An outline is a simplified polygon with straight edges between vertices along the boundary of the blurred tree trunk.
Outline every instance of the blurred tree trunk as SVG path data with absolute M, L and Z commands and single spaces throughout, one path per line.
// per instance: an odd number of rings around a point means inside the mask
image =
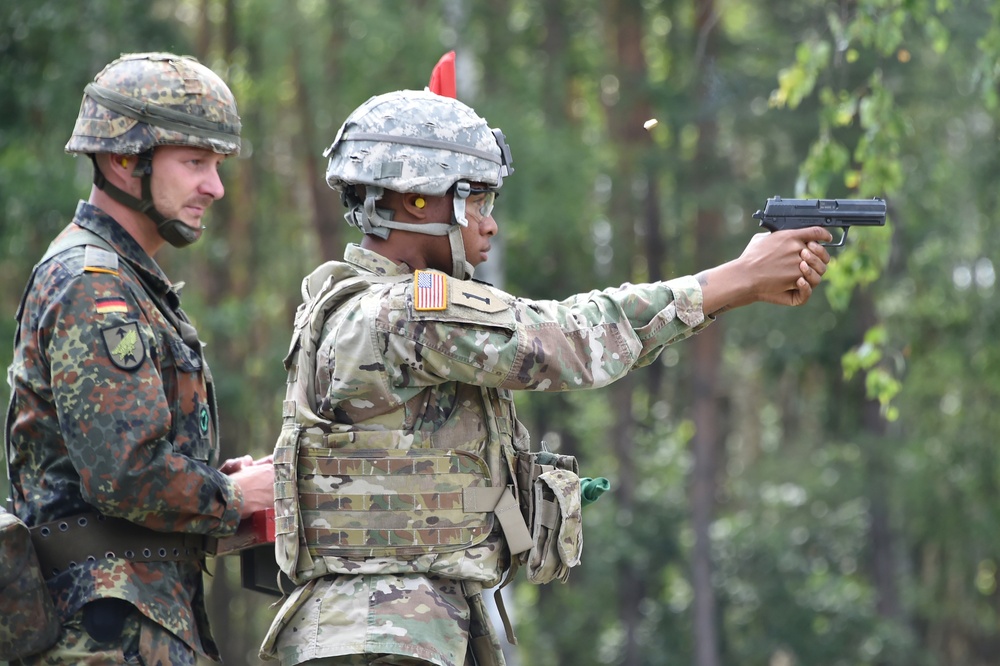
M 198 276 L 191 276 L 210 311 L 217 311 L 228 303 L 251 301 L 255 289 L 254 220 L 254 171 L 248 162 L 234 159 L 226 170 L 224 184 L 228 195 L 214 204 L 213 219 L 218 221 L 215 228 L 207 230 L 205 240 L 222 249 L 222 262 L 212 253 L 200 255 L 202 261 L 194 267 Z M 207 565 L 210 576 L 206 577 L 207 599 L 214 637 L 224 660 L 229 663 L 246 663 L 247 646 L 259 641 L 258 626 L 243 615 L 261 601 L 260 597 L 239 587 L 239 558 L 213 558 Z M 225 331 L 225 338 L 216 338 L 221 344 L 209 345 L 208 356 L 215 373 L 215 387 L 220 415 L 220 444 L 222 460 L 250 453 L 256 443 L 240 399 L 219 399 L 220 385 L 227 380 L 226 374 L 238 373 L 246 360 L 258 349 L 264 348 L 267 342 L 256 338 L 267 333 L 252 326 L 239 335 L 234 329 Z M 216 59 L 231 64 L 238 45 L 238 19 L 235 2 L 228 0 L 222 4 L 223 13 L 218 23 L 209 19 L 209 3 L 205 0 L 200 5 L 200 26 L 196 40 L 199 60 L 207 64 Z M 253 114 L 253 110 L 241 107 L 244 125 Z
M 889 498 L 889 485 L 890 464 L 886 457 L 891 454 L 882 450 L 881 443 L 886 437 L 886 422 L 880 413 L 879 403 L 875 400 L 862 397 L 863 402 L 860 406 L 861 424 L 869 443 L 866 464 L 866 491 L 869 501 L 871 516 L 870 533 L 872 577 L 876 592 L 876 610 L 881 617 L 898 622 L 903 621 L 896 571 L 896 539 L 891 522 L 891 510 Z M 869 292 L 861 292 L 857 298 L 859 337 L 878 324 L 874 303 Z
M 631 374 L 613 384 L 611 402 L 614 415 L 613 431 L 610 433 L 618 462 L 618 482 L 615 494 L 618 508 L 619 522 L 627 531 L 637 518 L 635 492 L 640 476 L 637 460 L 636 441 L 636 423 L 633 414 L 633 395 L 636 384 Z M 644 573 L 632 558 L 620 558 L 617 570 L 618 615 L 625 634 L 619 663 L 625 666 L 636 666 L 642 663 L 642 653 L 637 634 L 641 619 L 639 602 L 645 597 Z
M 722 322 L 717 322 L 692 340 L 694 360 L 692 404 L 695 433 L 691 443 L 693 458 L 690 498 L 694 544 L 692 559 L 692 577 L 694 592 L 694 663 L 698 666 L 719 666 L 720 660 L 717 602 L 712 579 L 713 570 L 710 528 L 715 516 L 718 471 L 722 468 L 722 455 L 718 380 L 723 350 Z M 716 162 L 717 130 L 715 114 L 710 110 L 710 86 L 714 73 L 716 8 L 713 0 L 697 0 L 695 29 L 696 47 L 698 145 L 693 170 L 695 177 L 694 187 L 698 197 L 698 210 L 695 228 L 697 271 L 719 264 L 717 248 L 721 234 L 723 217 L 711 192 L 719 189 L 717 179 L 725 173 Z
M 615 257 L 613 263 L 615 276 L 630 281 L 644 276 L 645 268 L 637 258 L 646 259 L 635 233 L 637 223 L 656 204 L 650 200 L 657 188 L 635 188 L 637 181 L 647 185 L 652 178 L 643 172 L 639 158 L 649 140 L 642 125 L 650 113 L 647 92 L 647 67 L 642 48 L 643 6 L 638 0 L 618 0 L 607 7 L 611 32 L 608 42 L 615 48 L 609 61 L 614 63 L 618 79 L 616 91 L 605 91 L 610 135 L 618 153 L 617 171 L 613 176 L 612 202 Z M 636 423 L 633 406 L 637 384 L 630 375 L 609 387 L 616 421 L 612 435 L 618 463 L 619 484 L 616 495 L 619 515 L 623 517 L 623 525 L 629 525 L 636 517 L 635 492 L 640 476 L 636 446 Z M 650 574 L 631 558 L 623 558 L 618 565 L 618 604 L 620 621 L 625 635 L 620 660 L 624 666 L 640 665 L 643 652 L 639 643 L 638 629 L 642 620 L 639 603 L 646 594 L 646 577 Z
M 546 117 L 552 119 L 570 117 L 570 109 L 566 108 L 566 92 L 565 88 L 568 75 L 566 64 L 566 53 L 568 41 L 565 18 L 567 9 L 563 0 L 543 0 L 541 6 L 545 27 L 542 49 L 547 57 L 547 65 L 544 70 L 545 82 L 542 104 Z
M 301 48 L 294 40 L 291 45 L 291 65 L 290 69 L 295 91 L 295 114 L 299 121 L 298 150 L 303 156 L 303 186 L 308 192 L 315 232 L 320 244 L 321 261 L 340 259 L 343 254 L 343 230 L 347 223 L 342 218 L 343 207 L 339 199 L 339 195 L 326 184 L 324 159 L 321 154 L 326 145 L 333 140 L 333 135 L 326 137 L 316 137 L 316 125 L 310 92 L 312 86 L 334 90 L 336 86 L 336 72 L 332 67 L 322 83 L 304 80 L 304 74 L 309 71 L 302 61 Z
M 662 229 L 663 219 L 660 198 L 661 189 L 659 184 L 660 170 L 655 159 L 650 159 L 647 166 L 646 183 L 646 195 L 643 220 L 643 237 L 647 272 L 646 281 L 655 282 L 665 279 L 663 267 L 666 261 L 666 246 Z M 653 397 L 651 404 L 660 394 L 664 373 L 664 366 L 660 363 L 654 363 L 646 368 L 649 395 Z

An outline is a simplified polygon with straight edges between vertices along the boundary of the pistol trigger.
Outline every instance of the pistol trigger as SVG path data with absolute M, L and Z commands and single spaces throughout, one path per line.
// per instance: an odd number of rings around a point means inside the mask
M 849 227 L 837 227 L 842 231 L 842 234 L 839 238 L 839 242 L 820 243 L 826 247 L 842 247 L 846 243 Z M 836 238 L 833 240 L 838 240 Z

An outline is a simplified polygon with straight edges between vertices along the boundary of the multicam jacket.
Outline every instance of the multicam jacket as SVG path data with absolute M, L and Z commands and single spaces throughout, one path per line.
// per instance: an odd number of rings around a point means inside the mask
M 219 458 L 214 399 L 206 387 L 208 368 L 199 350 L 187 345 L 150 296 L 149 289 L 178 314 L 179 291 L 129 234 L 101 210 L 83 201 L 63 235 L 80 233 L 73 224 L 99 235 L 117 254 L 89 245 L 68 248 L 36 266 L 19 310 L 19 336 L 9 373 L 12 395 L 6 433 L 15 512 L 29 527 L 89 511 L 122 518 L 157 531 L 227 536 L 236 531 L 243 500 L 239 488 L 214 468 Z M 54 575 L 47 582 L 63 622 L 90 600 L 105 597 L 123 598 L 201 653 L 218 659 L 204 605 L 201 565 L 198 561 L 140 563 L 99 557 Z
M 382 431 L 392 434 L 388 448 L 428 447 L 467 450 L 494 465 L 510 450 L 527 448 L 527 434 L 514 413 L 512 390 L 563 391 L 601 387 L 656 359 L 664 346 L 690 336 L 708 324 L 702 312 L 702 291 L 691 276 L 657 284 L 629 285 L 577 295 L 559 302 L 519 299 L 482 283 L 457 280 L 437 272 L 420 272 L 406 280 L 409 269 L 356 245 L 349 245 L 343 263 L 333 262 L 317 270 L 306 283 L 322 273 L 335 281 L 362 276 L 405 276 L 399 280 L 375 280 L 329 315 L 323 327 L 311 377 L 315 377 L 314 407 L 323 418 L 355 432 L 356 444 L 338 435 L 336 447 L 364 447 Z M 313 571 L 284 603 L 260 652 L 287 665 L 319 658 L 359 653 L 408 655 L 444 666 L 465 663 L 471 612 L 459 580 L 495 585 L 507 565 L 497 526 L 490 539 L 462 553 L 431 553 L 408 559 L 323 557 L 323 547 L 310 549 Z M 323 516 L 301 495 L 298 508 L 304 527 L 323 525 Z M 349 457 L 339 448 L 314 455 Z M 452 433 L 462 433 L 468 441 L 453 441 Z M 275 449 L 276 478 L 280 451 Z M 339 496 L 336 486 L 324 491 Z M 305 458 L 297 457 L 300 474 Z M 286 403 L 286 415 L 295 411 Z

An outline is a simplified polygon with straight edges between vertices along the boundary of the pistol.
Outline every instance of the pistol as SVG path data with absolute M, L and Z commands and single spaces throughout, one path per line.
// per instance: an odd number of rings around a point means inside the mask
M 815 226 L 830 228 L 839 228 L 842 232 L 838 242 L 822 243 L 829 247 L 841 247 L 846 241 L 850 226 L 881 226 L 885 225 L 886 207 L 885 201 L 879 198 L 867 199 L 783 199 L 778 195 L 767 200 L 764 210 L 757 210 L 752 217 L 761 221 L 759 226 L 772 231 L 805 228 Z

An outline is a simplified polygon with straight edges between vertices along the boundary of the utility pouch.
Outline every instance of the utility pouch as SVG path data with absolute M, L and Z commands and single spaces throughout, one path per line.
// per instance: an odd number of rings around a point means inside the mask
M 45 650 L 55 643 L 60 633 L 60 623 L 40 568 L 28 527 L 14 515 L 0 508 L 0 661 L 13 661 Z
M 532 544 L 530 550 L 520 555 L 520 562 L 525 566 L 527 579 L 533 584 L 543 584 L 556 580 L 566 582 L 571 568 L 580 563 L 583 543 L 580 481 L 576 458 L 543 451 L 539 452 L 518 452 L 515 461 L 519 504 L 531 532 Z

